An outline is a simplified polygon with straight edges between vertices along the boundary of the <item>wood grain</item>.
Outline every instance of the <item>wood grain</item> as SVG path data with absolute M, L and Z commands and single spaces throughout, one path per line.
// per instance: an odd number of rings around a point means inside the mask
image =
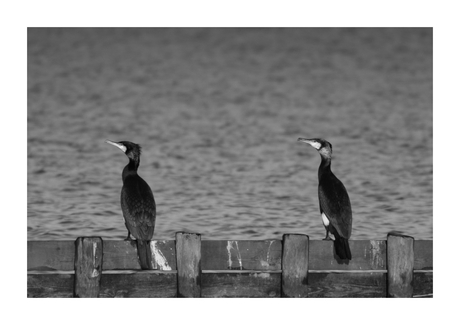
M 334 258 L 334 250 L 332 241 L 316 240 L 310 240 L 309 243 L 310 247 L 309 268 L 311 270 L 382 270 L 386 269 L 386 240 L 353 240 L 349 241 L 350 248 L 353 258 L 349 261 L 338 260 Z
M 178 232 L 176 236 L 177 272 L 178 284 L 178 297 L 201 297 L 201 234 L 194 234 Z
M 433 240 L 414 240 L 414 270 L 433 270 Z
M 104 274 L 101 281 L 100 293 L 99 296 L 105 298 L 126 298 L 130 297 L 135 298 L 160 298 L 177 297 L 177 273 L 155 273 L 140 271 L 129 274 Z
M 28 270 L 74 270 L 75 241 L 27 241 L 27 266 Z
M 27 298 L 72 298 L 74 294 L 74 274 L 27 274 Z
M 296 298 L 307 297 L 308 293 L 307 281 L 309 262 L 309 239 L 307 235 L 293 234 L 285 234 L 283 237 L 282 271 L 282 297 L 294 297 Z
M 202 273 L 202 297 L 215 298 L 221 297 L 226 298 L 251 297 L 280 297 L 281 287 L 281 273 L 264 273 L 259 273 Z
M 207 270 L 241 269 L 246 270 L 281 270 L 281 263 L 282 244 L 280 240 L 238 240 L 234 241 L 220 240 L 203 240 L 202 245 L 202 269 Z M 309 240 L 310 246 L 309 269 L 314 270 L 325 270 L 329 269 L 346 270 L 371 270 L 386 269 L 386 241 L 376 241 L 362 240 L 350 241 L 350 247 L 353 253 L 353 258 L 349 264 L 339 264 L 333 257 L 333 242 L 318 240 Z M 66 270 L 73 270 L 74 248 L 74 242 L 57 241 L 53 242 L 28 242 L 28 269 L 35 269 L 44 268 Z M 128 241 L 113 241 L 104 241 L 104 254 L 107 258 L 103 269 L 138 269 L 136 248 Z M 157 241 L 163 246 L 161 250 L 172 270 L 176 269 L 174 241 Z M 427 241 L 423 245 L 429 246 L 432 241 Z M 430 259 L 428 255 L 423 259 Z
M 91 298 L 98 297 L 99 293 L 102 268 L 102 254 L 103 250 L 102 245 L 102 238 L 98 237 L 78 237 L 75 243 L 75 287 L 74 293 L 75 297 L 86 298 Z
M 433 296 L 433 273 L 429 272 L 431 273 L 414 273 L 414 284 L 413 297 L 421 297 L 432 298 Z
M 376 297 L 386 297 L 386 274 L 381 272 L 377 273 L 364 273 L 310 273 L 308 279 L 308 298 L 322 298 L 326 297 L 331 298 L 359 297 L 363 298 Z
M 280 240 L 256 240 L 252 241 L 246 240 L 206 240 L 202 242 L 202 270 L 281 270 L 281 256 L 282 246 Z
M 389 234 L 387 238 L 387 248 L 388 252 L 387 256 L 388 274 L 387 282 L 388 292 L 387 291 L 388 297 L 397 298 L 408 297 L 412 297 L 413 291 L 413 281 L 414 259 L 414 240 L 412 237 L 403 235 Z
M 300 287 L 307 290 L 308 297 L 382 297 L 387 295 L 396 296 L 433 297 L 433 254 L 433 240 L 414 240 L 410 256 L 411 243 L 399 243 L 388 237 L 388 241 L 358 240 L 349 242 L 354 258 L 347 264 L 341 264 L 333 257 L 333 242 L 318 240 L 308 241 L 308 260 L 302 260 L 306 246 L 292 244 L 293 235 L 286 235 L 283 242 L 279 240 L 212 240 L 204 241 L 196 234 L 180 233 L 176 240 L 156 241 L 151 255 L 156 257 L 156 271 L 140 271 L 134 242 L 106 240 L 102 248 L 104 260 L 99 290 L 99 297 L 174 297 L 178 296 L 199 297 L 278 297 L 282 295 L 282 286 L 286 296 L 306 296 L 299 294 L 288 294 L 288 282 L 282 283 L 282 273 L 296 272 L 296 268 L 282 270 L 283 258 L 298 254 L 297 258 L 289 257 L 301 266 L 307 261 L 309 271 L 306 283 Z M 28 247 L 27 297 L 73 297 L 76 280 L 74 274 L 76 245 L 74 241 L 29 241 Z M 412 294 L 395 293 L 395 288 L 407 290 L 407 285 L 413 289 Z M 392 292 L 390 276 L 394 276 L 399 271 L 399 286 L 394 280 Z M 173 271 L 178 269 L 178 261 L 182 261 L 181 270 Z M 178 278 L 185 285 L 179 288 Z M 294 246 L 290 253 L 288 246 Z M 86 261 L 92 264 L 91 257 Z M 413 274 L 410 266 L 411 257 Z
M 137 254 L 136 241 L 118 241 L 108 240 L 104 242 L 104 255 L 105 259 L 103 269 L 108 270 L 140 269 Z M 152 261 L 155 262 L 154 269 L 161 270 L 176 270 L 175 240 L 151 240 Z

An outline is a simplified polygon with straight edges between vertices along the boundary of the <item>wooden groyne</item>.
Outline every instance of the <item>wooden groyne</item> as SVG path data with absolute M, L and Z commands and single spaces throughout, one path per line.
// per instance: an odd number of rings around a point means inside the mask
M 28 266 L 27 285 L 28 297 L 433 297 L 433 242 L 429 240 L 415 240 L 411 237 L 389 234 L 386 240 L 351 240 L 350 245 L 353 256 L 352 261 L 343 261 L 334 256 L 332 241 L 310 240 L 306 234 L 285 234 L 281 240 L 202 240 L 199 234 L 177 233 L 175 240 L 155 240 L 151 242 L 152 254 L 152 270 L 140 270 L 135 243 L 125 241 L 103 240 L 99 237 L 80 237 L 75 241 L 28 241 Z

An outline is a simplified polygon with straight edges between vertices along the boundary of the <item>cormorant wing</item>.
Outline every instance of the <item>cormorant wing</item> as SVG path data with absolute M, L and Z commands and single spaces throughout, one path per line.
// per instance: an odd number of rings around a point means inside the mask
M 137 175 L 126 177 L 121 193 L 121 205 L 124 218 L 128 229 L 136 239 L 145 240 L 151 240 L 153 236 L 156 216 L 156 206 L 151 189 L 145 181 Z
M 318 189 L 320 208 L 321 212 L 324 212 L 328 218 L 330 222 L 341 236 L 348 239 L 351 235 L 352 227 L 352 214 L 350 201 L 346 189 L 340 180 L 331 172 L 325 175 L 320 179 Z

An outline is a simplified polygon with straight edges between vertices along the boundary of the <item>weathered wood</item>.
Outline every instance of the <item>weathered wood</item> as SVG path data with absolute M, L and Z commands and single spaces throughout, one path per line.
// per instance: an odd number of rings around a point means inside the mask
M 282 297 L 307 297 L 308 291 L 307 281 L 309 260 L 309 236 L 298 234 L 285 234 L 283 237 L 282 271 Z
M 267 273 L 260 272 L 256 273 L 202 273 L 202 287 L 201 296 L 211 298 L 226 297 L 224 298 L 249 297 L 280 297 L 281 279 L 281 273 Z
M 137 254 L 136 241 L 117 241 L 109 240 L 104 242 L 104 261 L 103 270 L 140 269 Z M 164 270 L 176 270 L 175 240 L 152 240 L 150 243 L 152 254 L 152 260 L 155 264 L 153 269 Z
M 27 241 L 27 269 L 30 270 L 74 270 L 75 241 Z
M 201 234 L 194 234 L 178 232 L 176 236 L 177 273 L 178 285 L 178 297 L 201 297 Z
M 98 246 L 103 250 L 104 261 L 99 293 L 99 297 L 174 297 L 179 294 L 183 296 L 224 297 L 277 297 L 282 295 L 282 256 L 286 258 L 290 254 L 282 252 L 283 246 L 281 240 L 267 240 L 205 241 L 201 242 L 201 272 L 199 265 L 200 240 L 193 234 L 177 234 L 176 240 L 152 241 L 152 255 L 156 262 L 156 271 L 139 271 L 135 243 L 109 240 Z M 391 256 L 386 256 L 392 245 L 392 238 L 387 241 L 350 240 L 350 247 L 354 257 L 349 264 L 340 264 L 333 258 L 333 242 L 317 240 L 309 241 L 308 265 L 309 271 L 306 286 L 308 297 L 381 297 L 391 293 Z M 77 276 L 74 276 L 76 249 L 76 241 L 28 241 L 28 297 L 73 297 Z M 412 270 L 399 279 L 413 287 L 412 297 L 433 297 L 433 255 L 433 240 L 414 240 L 409 237 L 404 237 L 413 241 Z M 177 255 L 178 260 L 185 260 L 180 279 L 180 272 L 170 271 L 176 269 L 176 249 L 182 252 L 182 256 Z M 393 243 L 395 252 L 401 256 L 401 247 Z M 188 258 L 192 266 L 191 271 L 186 268 Z M 185 287 L 179 288 L 178 281 L 182 281 Z M 299 247 L 292 251 L 299 254 Z M 403 250 L 410 250 L 410 244 Z M 399 262 L 404 262 L 406 255 Z
M 102 268 L 102 239 L 99 237 L 78 237 L 75 243 L 75 288 L 74 293 L 75 297 L 87 298 L 94 297 L 98 297 L 99 294 Z
M 381 272 L 375 273 L 366 272 L 364 273 L 310 273 L 308 277 L 308 297 L 313 298 L 332 297 L 330 298 L 349 297 L 360 297 L 364 298 L 369 297 L 386 297 L 386 274 Z
M 348 264 L 342 260 L 338 260 L 342 263 L 340 265 L 334 257 L 333 241 L 317 240 L 310 240 L 309 243 L 310 248 L 309 261 L 309 270 L 382 270 L 386 269 L 386 240 L 353 240 L 349 241 L 350 248 L 352 255 L 352 260 L 348 261 Z
M 128 297 L 159 298 L 163 297 L 165 298 L 177 296 L 177 272 L 165 273 L 156 273 L 141 271 L 130 273 L 104 273 L 102 278 L 99 297 L 106 298 L 114 297 L 115 298 Z
M 414 273 L 414 286 L 413 297 L 417 297 L 432 298 L 433 296 L 433 274 L 432 272 L 426 273 Z
M 280 270 L 282 245 L 280 240 L 241 240 L 235 241 L 203 240 L 202 245 L 202 269 L 207 270 L 242 269 L 249 270 Z M 309 240 L 310 246 L 309 266 L 310 270 L 326 270 L 330 269 L 345 270 L 373 270 L 386 269 L 386 241 L 360 240 L 350 240 L 350 246 L 353 253 L 353 258 L 349 264 L 338 264 L 333 257 L 333 242 L 318 240 Z M 73 270 L 74 264 L 74 242 L 60 241 L 50 242 L 30 241 L 28 245 L 28 269 L 46 269 Z M 104 254 L 105 258 L 104 270 L 119 269 L 139 269 L 135 245 L 127 241 L 115 241 L 109 240 L 104 242 Z M 158 241 L 158 246 L 172 270 L 176 269 L 175 242 L 171 241 Z M 419 241 L 428 247 L 432 241 Z
M 104 240 L 104 245 L 103 250 L 104 259 L 103 270 L 107 270 L 140 269 L 139 263 L 137 255 L 137 249 L 135 241 L 124 241 Z
M 255 240 L 251 241 L 247 240 L 204 240 L 202 243 L 202 270 L 281 270 L 281 240 Z
M 414 240 L 414 270 L 433 270 L 433 240 Z M 434 273 L 430 272 L 422 273 L 414 273 L 414 283 L 413 285 L 414 289 L 413 293 L 413 297 L 429 298 L 433 298 L 433 274 Z
M 27 274 L 27 297 L 30 298 L 72 298 L 74 293 L 74 274 Z
M 152 260 L 154 269 L 163 270 L 167 271 L 176 269 L 176 249 L 174 241 L 160 241 L 156 240 L 151 242 Z
M 433 270 L 433 240 L 414 240 L 414 270 Z
M 413 237 L 389 233 L 387 239 L 387 254 L 388 276 L 388 297 L 393 297 L 397 298 L 402 297 L 412 297 L 413 293 L 413 281 L 414 259 L 414 241 Z

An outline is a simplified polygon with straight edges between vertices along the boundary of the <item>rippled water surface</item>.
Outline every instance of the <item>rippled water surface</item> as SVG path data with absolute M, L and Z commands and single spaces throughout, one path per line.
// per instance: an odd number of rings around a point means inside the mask
M 101 236 L 105 239 L 123 239 L 127 233 L 120 210 L 121 172 L 128 160 L 119 149 L 104 143 L 105 139 L 134 141 L 144 147 L 139 173 L 151 186 L 157 203 L 156 239 L 172 239 L 177 231 L 200 232 L 204 239 L 280 239 L 283 233 L 306 233 L 313 239 L 324 238 L 324 231 L 318 209 L 317 174 L 320 157 L 312 147 L 296 142 L 298 137 L 324 137 L 334 145 L 332 169 L 348 189 L 353 209 L 353 239 L 383 239 L 390 230 L 401 231 L 418 239 L 432 239 L 433 224 L 432 59 L 432 33 L 427 29 L 28 29 L 28 240 L 55 240 L 74 239 L 78 236 Z

